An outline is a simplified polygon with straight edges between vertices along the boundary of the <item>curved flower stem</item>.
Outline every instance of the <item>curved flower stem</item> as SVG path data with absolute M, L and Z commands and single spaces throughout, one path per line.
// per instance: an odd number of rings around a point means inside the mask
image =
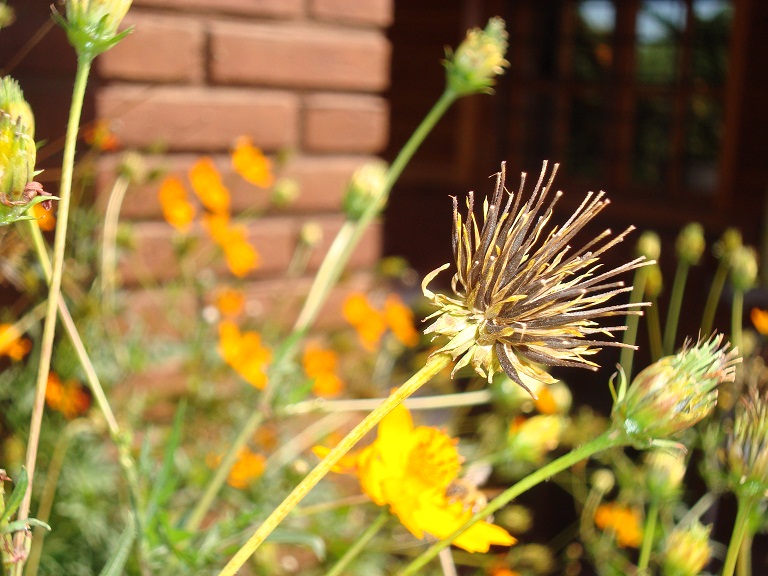
M 738 500 L 737 513 L 731 538 L 729 543 L 721 576 L 733 576 L 737 560 L 742 546 L 742 542 L 747 534 L 750 513 L 757 500 L 753 497 L 739 495 Z
M 347 567 L 359 554 L 376 535 L 391 516 L 384 508 L 379 515 L 354 543 L 336 563 L 324 576 L 340 576 Z
M 670 298 L 669 307 L 665 327 L 663 343 L 663 355 L 670 355 L 674 353 L 675 341 L 676 334 L 682 303 L 689 265 L 685 262 L 681 260 L 677 266 Z
M 449 354 L 436 354 L 431 356 L 423 368 L 398 388 L 337 444 L 315 468 L 308 474 L 259 527 L 243 546 L 238 551 L 219 574 L 219 576 L 233 576 L 267 537 L 289 513 L 309 492 L 358 441 L 384 418 L 391 411 L 453 361 Z
M 638 573 L 642 574 L 648 568 L 652 551 L 657 520 L 659 511 L 657 502 L 651 502 L 646 518 L 643 534 L 643 539 L 638 562 Z
M 632 307 L 638 305 L 642 300 L 644 293 L 647 280 L 649 267 L 644 266 L 635 270 L 632 290 L 630 296 L 628 307 Z M 622 339 L 623 344 L 627 344 L 631 346 L 636 345 L 639 316 L 636 314 L 628 314 L 625 321 L 627 326 Z M 620 364 L 628 378 L 631 378 L 633 360 L 635 349 L 630 347 L 625 347 L 621 349 L 620 358 Z
M 76 144 L 84 96 L 92 61 L 91 57 L 79 57 L 73 91 L 64 146 L 61 181 L 59 193 L 59 204 L 54 244 L 52 274 L 49 290 L 37 375 L 25 464 L 29 475 L 29 485 L 18 512 L 18 519 L 23 520 L 29 517 L 35 468 L 44 408 L 45 394 L 50 369 L 63 270 Z M 23 571 L 23 561 L 16 564 L 14 568 L 15 573 L 20 575 Z M 29 538 L 24 538 L 24 548 L 28 551 L 30 545 Z
M 725 257 L 721 257 L 712 282 L 710 288 L 703 312 L 701 327 L 701 334 L 706 335 L 711 332 L 717 307 L 727 276 L 729 268 L 729 260 Z
M 109 312 L 114 311 L 116 254 L 116 242 L 119 220 L 119 216 L 123 201 L 130 182 L 129 178 L 121 175 L 116 179 L 109 197 L 106 210 L 102 238 L 100 282 L 101 280 L 101 294 L 104 304 Z
M 734 347 L 738 347 L 739 349 L 743 349 L 742 342 L 743 307 L 744 301 L 744 291 L 739 289 L 734 289 L 732 305 L 731 322 L 731 341 Z
M 751 576 L 752 556 L 751 552 L 753 541 L 753 537 L 749 529 L 742 541 L 742 542 L 736 568 L 737 576 Z
M 401 571 L 397 576 L 410 576 L 414 575 L 440 552 L 465 531 L 478 522 L 482 521 L 531 488 L 583 460 L 603 451 L 628 444 L 626 437 L 614 431 L 610 430 L 542 467 L 521 480 L 503 492 L 495 498 L 484 508 L 475 514 L 459 528 L 447 537 L 432 545 Z

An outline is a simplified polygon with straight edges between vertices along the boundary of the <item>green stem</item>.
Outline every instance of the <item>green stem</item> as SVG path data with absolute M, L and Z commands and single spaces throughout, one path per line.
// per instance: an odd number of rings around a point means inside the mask
M 659 510 L 658 505 L 655 501 L 652 501 L 649 507 L 643 532 L 643 539 L 638 562 L 638 573 L 643 574 L 649 565 L 654 539 Z
M 340 576 L 348 566 L 359 554 L 375 536 L 388 520 L 391 515 L 384 509 L 374 521 L 360 536 L 331 569 L 327 572 L 325 576 Z
M 675 341 L 676 334 L 682 303 L 689 265 L 681 259 L 678 263 L 673 283 L 668 312 L 665 327 L 663 343 L 663 355 L 670 355 L 674 353 Z
M 647 324 L 649 339 L 649 347 L 652 363 L 661 358 L 663 354 L 661 326 L 659 314 L 658 299 L 654 297 L 650 299 L 652 305 L 647 308 Z
M 219 574 L 219 576 L 233 576 L 267 537 L 289 513 L 332 468 L 351 449 L 392 410 L 453 361 L 449 354 L 434 354 L 427 362 L 423 368 L 397 389 L 337 444 L 315 468 L 308 474 L 259 527 L 243 546 L 238 551 Z
M 614 431 L 609 430 L 596 438 L 538 469 L 509 488 L 493 500 L 484 508 L 476 513 L 463 525 L 447 537 L 432 545 L 401 571 L 398 576 L 414 575 L 440 552 L 465 531 L 477 523 L 483 521 L 491 514 L 495 513 L 514 499 L 538 484 L 590 457 L 600 452 L 619 446 L 625 445 L 629 442 L 626 437 Z
M 110 312 L 114 309 L 114 296 L 116 281 L 116 242 L 120 211 L 130 180 L 123 176 L 119 176 L 115 181 L 107 205 L 102 236 L 101 265 L 101 294 L 104 304 Z
M 742 335 L 743 315 L 744 294 L 743 290 L 738 289 L 734 289 L 732 305 L 731 324 L 731 341 L 734 347 L 738 347 L 739 349 L 743 349 Z
M 642 301 L 647 280 L 649 267 L 644 266 L 635 270 L 632 290 L 630 296 L 628 307 L 632 308 Z M 625 321 L 628 328 L 624 332 L 622 341 L 624 345 L 632 346 L 636 345 L 639 316 L 636 314 L 628 314 Z M 633 347 L 625 347 L 621 349 L 620 358 L 620 365 L 629 379 L 631 377 L 632 367 L 635 348 Z
M 18 518 L 22 520 L 28 518 L 30 510 L 35 468 L 45 401 L 45 394 L 52 356 L 58 305 L 60 297 L 64 261 L 77 136 L 86 86 L 92 62 L 91 58 L 79 57 L 75 79 L 64 147 L 57 222 L 54 243 L 52 272 L 42 337 L 33 407 L 32 412 L 25 464 L 29 475 L 29 486 L 19 509 Z M 22 575 L 24 562 L 22 561 L 15 566 L 14 570 L 17 575 Z M 30 545 L 29 537 L 22 536 L 24 548 L 28 552 Z
M 714 318 L 719 300 L 728 274 L 729 266 L 729 259 L 725 257 L 721 257 L 712 282 L 710 288 L 703 312 L 701 328 L 702 336 L 706 337 L 712 330 Z
M 738 502 L 737 513 L 722 572 L 720 576 L 733 576 L 736 564 L 740 551 L 742 543 L 747 533 L 750 513 L 753 506 L 756 502 L 754 497 L 744 496 L 738 496 Z
M 748 529 L 742 541 L 738 558 L 736 570 L 738 576 L 751 576 L 752 558 L 751 550 L 752 551 L 753 538 L 750 530 Z

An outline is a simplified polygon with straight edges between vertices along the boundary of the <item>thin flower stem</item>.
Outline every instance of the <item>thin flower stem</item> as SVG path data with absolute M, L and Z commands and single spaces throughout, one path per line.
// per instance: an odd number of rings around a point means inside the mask
M 663 343 L 663 355 L 669 355 L 674 354 L 675 340 L 685 287 L 689 266 L 686 262 L 680 260 L 677 266 L 670 298 L 669 307 L 665 327 Z
M 752 550 L 753 538 L 749 529 L 742 541 L 738 558 L 736 570 L 738 576 L 751 576 L 752 557 L 751 550 Z
M 659 314 L 658 299 L 654 297 L 650 298 L 651 306 L 647 308 L 647 326 L 649 338 L 649 349 L 651 357 L 651 361 L 654 362 L 662 357 L 663 353 L 661 327 Z
M 340 576 L 353 560 L 364 550 L 367 545 L 387 522 L 391 515 L 384 508 L 373 522 L 347 550 L 341 558 L 336 563 L 324 576 Z
M 236 553 L 219 574 L 219 576 L 233 576 L 267 537 L 289 513 L 332 468 L 351 449 L 390 412 L 404 400 L 415 392 L 444 368 L 453 360 L 449 354 L 434 354 L 427 362 L 423 368 L 398 388 L 337 444 L 315 468 L 308 474 L 259 527 L 243 546 Z
M 114 304 L 116 258 L 116 242 L 120 211 L 130 180 L 124 176 L 118 176 L 111 191 L 107 205 L 102 236 L 101 265 L 101 293 L 105 307 L 110 311 L 114 309 Z
M 731 341 L 734 347 L 741 349 L 743 349 L 742 334 L 743 315 L 744 295 L 743 290 L 738 289 L 734 289 L 731 316 Z
M 649 267 L 644 266 L 635 270 L 632 290 L 630 296 L 628 307 L 632 307 L 637 305 L 642 301 L 648 276 Z M 627 326 L 622 339 L 623 344 L 631 346 L 636 345 L 639 316 L 636 314 L 628 314 L 625 321 Z M 633 360 L 635 349 L 631 347 L 625 347 L 621 349 L 620 358 L 620 364 L 627 377 L 631 377 Z
M 649 566 L 654 539 L 659 510 L 657 502 L 652 501 L 649 506 L 643 531 L 643 538 L 638 563 L 638 573 L 643 573 Z
M 713 324 L 718 302 L 719 302 L 729 270 L 729 258 L 721 257 L 712 282 L 710 288 L 703 312 L 701 327 L 701 334 L 706 335 L 712 331 Z
M 742 543 L 747 533 L 750 513 L 752 508 L 756 503 L 754 497 L 739 495 L 738 500 L 737 514 L 735 520 L 730 542 L 729 543 L 721 576 L 733 576 L 736 564 L 741 548 Z
M 414 575 L 439 553 L 465 531 L 477 523 L 484 520 L 491 514 L 495 513 L 511 501 L 536 485 L 567 469 L 581 461 L 603 451 L 616 447 L 628 444 L 626 437 L 610 430 L 535 471 L 512 486 L 495 498 L 484 508 L 475 514 L 459 528 L 447 537 L 432 545 L 401 571 L 397 576 L 410 576 Z
M 76 144 L 84 96 L 92 61 L 90 57 L 79 57 L 77 67 L 63 153 L 62 173 L 59 194 L 59 203 L 54 243 L 52 272 L 41 344 L 35 391 L 25 463 L 29 477 L 29 485 L 18 512 L 18 519 L 23 520 L 28 518 L 31 504 L 35 468 L 44 408 L 45 394 L 50 369 L 63 270 Z M 19 576 L 23 573 L 24 561 L 15 564 L 14 573 Z M 29 551 L 30 539 L 22 534 L 24 549 Z

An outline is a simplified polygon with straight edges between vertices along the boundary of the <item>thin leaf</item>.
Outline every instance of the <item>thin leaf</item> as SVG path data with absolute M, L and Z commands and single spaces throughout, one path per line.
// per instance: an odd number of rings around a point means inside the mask
M 186 402 L 182 402 L 176 412 L 170 435 L 167 441 L 162 465 L 150 495 L 145 514 L 145 525 L 148 527 L 152 525 L 159 508 L 174 492 L 175 486 L 179 478 L 173 473 L 175 453 L 181 442 L 181 434 L 186 408 Z
M 123 572 L 136 536 L 135 523 L 132 515 L 131 520 L 122 533 L 119 539 L 116 547 L 112 554 L 111 558 L 101 571 L 99 576 L 121 576 Z
M 25 520 L 17 520 L 8 524 L 0 529 L 0 534 L 10 533 L 27 530 L 30 527 L 42 527 L 51 532 L 51 526 L 40 520 L 33 518 L 28 518 Z
M 23 500 L 25 494 L 29 483 L 28 474 L 25 468 L 22 469 L 13 491 L 10 496 L 5 509 L 0 517 L 0 525 L 1 525 L 8 521 L 18 508 Z

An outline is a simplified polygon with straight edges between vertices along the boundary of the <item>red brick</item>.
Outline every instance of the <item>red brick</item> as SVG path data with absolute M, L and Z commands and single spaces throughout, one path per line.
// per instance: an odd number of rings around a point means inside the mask
M 204 46 L 205 35 L 202 21 L 181 16 L 171 17 L 130 11 L 125 20 L 126 24 L 134 26 L 134 30 L 116 46 L 102 55 L 96 62 L 98 72 L 102 78 L 165 82 L 201 82 L 204 78 Z
M 386 27 L 392 24 L 393 18 L 393 0 L 311 0 L 309 7 L 310 15 L 320 20 L 358 24 L 368 24 L 381 27 Z
M 125 330 L 140 328 L 152 334 L 179 340 L 189 334 L 190 324 L 199 315 L 199 311 L 194 294 L 191 290 L 176 291 L 163 288 L 152 288 L 144 287 L 137 290 L 128 290 L 124 291 L 126 314 L 120 315 L 120 322 Z
M 254 84 L 284 87 L 345 90 L 380 91 L 388 87 L 390 48 L 383 34 L 377 31 L 309 26 L 302 24 L 250 24 L 219 22 L 211 26 L 211 78 L 218 83 L 243 84 Z
M 299 17 L 304 13 L 303 0 L 133 0 L 133 6 L 162 7 L 188 11 L 193 10 L 203 12 L 213 12 L 287 18 Z
M 238 135 L 248 134 L 266 150 L 273 150 L 294 145 L 297 139 L 298 121 L 298 97 L 288 92 L 226 88 L 216 89 L 193 87 L 156 87 L 121 85 L 112 85 L 101 90 L 96 97 L 97 116 L 114 120 L 113 128 L 119 141 L 126 147 L 140 147 L 159 144 L 165 145 L 171 150 L 185 150 L 204 151 L 227 150 Z
M 306 97 L 303 141 L 306 149 L 319 152 L 358 152 L 375 153 L 380 151 L 386 146 L 388 135 L 388 109 L 386 101 L 379 97 L 363 95 L 329 94 L 317 94 Z

